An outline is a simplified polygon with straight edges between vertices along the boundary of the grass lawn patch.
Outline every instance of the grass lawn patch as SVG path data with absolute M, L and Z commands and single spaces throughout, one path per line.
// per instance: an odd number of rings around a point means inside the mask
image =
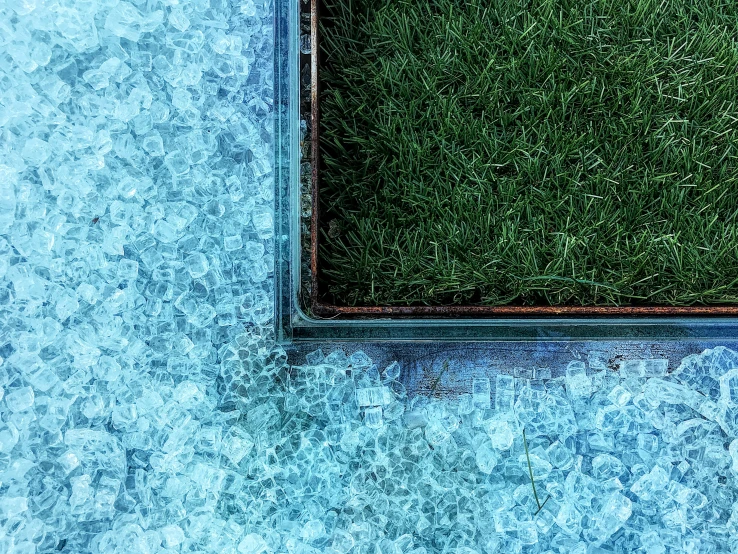
M 321 110 L 321 286 L 328 299 L 340 305 L 490 304 L 585 305 L 684 305 L 738 303 L 738 1 L 709 0 L 324 0 L 321 34 L 323 56 Z

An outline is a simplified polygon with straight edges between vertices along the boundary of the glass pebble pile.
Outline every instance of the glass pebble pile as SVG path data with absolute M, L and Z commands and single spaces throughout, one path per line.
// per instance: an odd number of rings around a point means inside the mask
M 573 360 L 559 379 L 513 379 L 503 367 L 494 380 L 479 376 L 459 397 L 447 399 L 406 394 L 398 364 L 378 369 L 363 352 L 312 352 L 303 366 L 291 367 L 271 336 L 273 243 L 272 109 L 272 5 L 270 0 L 25 0 L 0 4 L 0 552 L 297 554 L 566 553 L 714 554 L 738 551 L 738 354 L 721 347 L 685 358 L 672 374 L 663 360 L 628 360 L 615 372 Z
M 380 372 L 364 353 L 312 352 L 305 367 L 291 367 L 246 413 L 246 429 L 255 445 L 246 463 L 246 487 L 253 486 L 253 499 L 266 501 L 251 521 L 263 551 L 419 554 L 435 552 L 481 553 L 715 553 L 736 551 L 738 451 L 737 430 L 738 353 L 721 347 L 685 358 L 672 374 L 667 375 L 667 360 L 632 360 L 623 363 L 618 371 L 594 371 L 579 361 L 571 361 L 562 377 L 543 380 L 516 379 L 505 374 L 474 379 L 470 390 L 454 399 L 440 399 L 418 395 L 409 399 L 400 381 L 397 363 Z M 244 517 L 254 513 L 235 498 L 231 513 Z
M 137 0 L 0 0 L 0 421 L 0 552 L 123 552 L 226 551 L 229 516 L 218 516 L 224 490 L 205 482 L 239 457 L 239 411 L 222 403 L 221 354 L 237 337 L 250 336 L 250 345 L 262 345 L 262 330 L 272 317 L 273 217 L 273 29 L 271 0 Z

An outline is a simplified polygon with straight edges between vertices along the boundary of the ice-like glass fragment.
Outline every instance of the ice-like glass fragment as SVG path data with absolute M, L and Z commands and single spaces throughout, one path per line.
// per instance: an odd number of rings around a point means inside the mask
M 738 369 L 731 369 L 731 370 L 722 375 L 719 380 L 720 386 L 720 403 L 726 406 L 732 407 L 733 406 L 738 406 Z
M 626 523 L 632 514 L 632 501 L 618 492 L 613 492 L 605 501 L 599 513 L 595 516 L 593 533 L 598 542 L 604 542 Z
M 584 362 L 573 361 L 568 364 L 566 371 L 566 383 L 567 391 L 571 398 L 576 401 L 587 397 L 590 395 L 592 387 L 591 379 L 587 375 Z
M 5 403 L 9 410 L 13 412 L 21 412 L 31 408 L 34 404 L 35 397 L 33 388 L 29 386 L 19 388 L 9 391 L 5 396 Z
M 490 397 L 491 393 L 490 380 L 487 378 L 476 378 L 473 380 L 472 387 L 473 403 L 475 408 L 484 410 L 485 409 L 489 409 L 490 405 Z
M 378 406 L 379 407 L 367 408 L 364 412 L 364 422 L 368 428 L 377 429 L 383 426 L 383 413 L 382 408 Z
M 620 373 L 623 378 L 634 377 L 638 378 L 647 377 L 662 377 L 666 374 L 668 367 L 668 359 L 636 359 L 634 360 L 626 360 L 620 363 Z
M 385 368 L 383 372 L 383 376 L 386 380 L 393 381 L 399 379 L 401 372 L 401 368 L 398 362 L 395 361 Z
M 513 410 L 515 399 L 515 382 L 513 377 L 504 375 L 498 375 L 496 378 L 495 401 L 495 409 L 499 412 L 512 412 Z
M 163 19 L 163 11 L 157 10 L 145 15 L 140 12 L 135 6 L 127 2 L 120 2 L 110 11 L 105 20 L 105 29 L 109 31 L 116 36 L 121 37 L 133 42 L 137 42 L 143 33 L 150 33 L 160 25 Z
M 659 466 L 654 466 L 651 471 L 638 479 L 631 488 L 632 492 L 646 501 L 656 499 L 657 495 L 666 488 L 669 479 L 669 475 L 664 469 Z
M 361 388 L 356 390 L 356 396 L 359 407 L 376 406 L 383 406 L 388 404 L 392 401 L 392 396 L 387 388 L 383 386 L 381 387 L 375 387 Z
M 630 392 L 626 389 L 620 385 L 616 385 L 608 394 L 608 399 L 614 404 L 619 407 L 625 406 L 630 400 L 632 396 Z

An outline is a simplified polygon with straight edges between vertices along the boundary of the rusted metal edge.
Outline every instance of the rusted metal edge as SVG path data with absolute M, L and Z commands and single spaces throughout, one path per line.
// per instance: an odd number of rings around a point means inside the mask
M 311 121 L 312 207 L 310 235 L 311 239 L 311 277 L 310 308 L 313 315 L 326 318 L 362 318 L 403 317 L 452 318 L 553 317 L 627 317 L 631 316 L 646 317 L 717 317 L 738 316 L 738 305 L 692 306 L 518 306 L 511 305 L 499 306 L 461 305 L 443 306 L 340 306 L 321 302 L 319 290 L 319 197 L 319 166 L 320 160 L 319 137 L 319 111 L 320 87 L 318 70 L 320 58 L 318 23 L 320 0 L 310 0 L 311 20 Z
M 627 317 L 631 316 L 650 317 L 666 317 L 685 316 L 689 317 L 720 316 L 738 316 L 738 306 L 594 306 L 490 306 L 468 305 L 436 306 L 338 306 L 317 301 L 311 307 L 314 314 L 323 317 L 420 317 L 439 318 L 444 317 L 465 318 L 489 318 L 518 317 L 522 318 L 567 316 L 572 317 Z

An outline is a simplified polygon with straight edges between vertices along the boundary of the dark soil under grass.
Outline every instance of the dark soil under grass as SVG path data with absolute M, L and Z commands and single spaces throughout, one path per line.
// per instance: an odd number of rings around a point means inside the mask
M 448 304 L 454 303 L 585 305 L 738 303 L 738 1 L 718 0 L 325 0 L 321 34 L 325 63 L 322 71 L 321 286 L 328 300 L 344 305 Z

